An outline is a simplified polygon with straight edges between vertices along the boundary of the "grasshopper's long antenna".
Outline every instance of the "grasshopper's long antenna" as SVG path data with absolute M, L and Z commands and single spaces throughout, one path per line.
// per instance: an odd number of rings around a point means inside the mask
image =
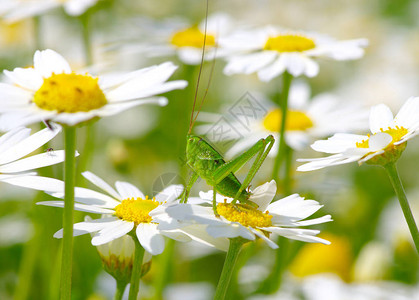
M 209 4 L 209 0 L 207 0 L 206 3 L 206 12 L 204 30 L 204 38 L 202 52 L 201 61 L 197 80 L 197 84 L 195 92 L 193 105 L 191 115 L 190 124 L 188 132 L 189 135 L 191 132 L 197 116 L 198 115 L 200 110 L 198 110 L 198 112 L 195 118 L 194 117 L 196 103 L 198 92 L 199 85 L 202 71 L 204 61 L 207 32 L 207 24 L 208 16 Z M 207 93 L 205 93 L 205 95 L 201 102 L 200 107 L 201 108 L 204 100 Z

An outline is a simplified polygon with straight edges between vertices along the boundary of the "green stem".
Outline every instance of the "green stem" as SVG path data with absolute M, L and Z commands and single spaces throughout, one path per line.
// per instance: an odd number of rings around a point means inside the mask
M 89 164 L 91 161 L 92 156 L 94 152 L 94 148 L 96 137 L 95 127 L 95 123 L 94 122 L 90 122 L 83 128 L 84 130 L 84 143 L 83 148 L 81 153 L 83 153 L 78 161 L 78 170 L 77 174 L 79 174 L 78 179 L 80 178 L 81 174 L 81 172 L 88 170 Z
M 292 190 L 292 186 L 293 182 L 292 173 L 293 168 L 292 167 L 293 150 L 290 146 L 286 146 L 286 154 L 285 169 L 285 173 L 283 183 L 283 187 L 284 195 L 288 195 L 291 194 Z
M 89 66 L 93 64 L 93 55 L 91 39 L 90 28 L 90 14 L 91 13 L 87 12 L 80 16 L 80 18 L 82 26 L 82 37 L 85 56 L 85 62 L 87 66 Z
M 225 299 L 226 294 L 234 269 L 239 253 L 243 244 L 243 240 L 240 238 L 234 238 L 230 240 L 230 244 L 219 281 L 216 290 L 214 300 L 221 300 Z
M 170 280 L 172 275 L 172 268 L 174 260 L 174 251 L 175 241 L 171 239 L 168 239 L 166 244 L 164 253 L 161 254 L 159 258 L 160 260 L 159 269 L 159 273 L 155 279 L 155 300 L 159 300 L 163 299 L 163 292 L 165 287 Z
M 63 245 L 62 252 L 61 275 L 61 281 L 60 285 L 61 295 L 61 299 L 70 300 L 71 298 L 71 285 L 72 265 L 73 243 L 73 222 L 74 200 L 75 172 L 75 157 L 76 131 L 75 127 L 64 126 L 65 146 L 65 161 L 64 172 L 65 190 L 63 220 Z
M 143 258 L 144 254 L 144 249 L 139 242 L 137 237 L 133 235 L 133 239 L 135 243 L 135 251 L 134 256 L 132 273 L 131 278 L 129 294 L 129 300 L 135 300 L 137 299 L 139 290 L 141 274 Z
M 127 283 L 124 281 L 118 280 L 120 281 L 117 281 L 116 291 L 114 295 L 113 300 L 122 300 Z
M 278 181 L 279 177 L 279 170 L 282 162 L 286 154 L 286 131 L 285 133 L 286 126 L 288 107 L 288 97 L 291 84 L 293 76 L 287 72 L 284 72 L 283 77 L 283 83 L 281 95 L 280 100 L 280 107 L 282 113 L 279 126 L 280 126 L 278 131 L 279 137 L 278 150 L 274 165 L 272 174 L 272 178 Z
M 412 213 L 401 181 L 396 167 L 395 163 L 390 163 L 384 166 L 389 176 L 389 177 L 399 201 L 401 207 L 407 223 L 412 237 L 417 251 L 419 254 L 419 232 Z
M 34 30 L 34 34 L 35 50 L 42 50 L 42 46 L 43 42 L 42 43 L 41 25 L 41 20 L 40 16 L 34 16 L 33 18 Z

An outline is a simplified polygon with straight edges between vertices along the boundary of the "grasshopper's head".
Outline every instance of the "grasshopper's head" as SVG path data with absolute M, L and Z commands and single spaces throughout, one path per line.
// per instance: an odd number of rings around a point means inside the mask
M 186 155 L 187 157 L 192 154 L 195 153 L 199 146 L 198 146 L 202 141 L 203 140 L 201 137 L 188 134 L 187 137 L 186 151 Z

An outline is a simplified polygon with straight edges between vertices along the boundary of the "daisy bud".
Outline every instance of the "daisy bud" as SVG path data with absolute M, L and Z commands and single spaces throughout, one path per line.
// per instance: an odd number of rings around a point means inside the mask
M 117 281 L 121 281 L 129 283 L 130 281 L 133 265 L 134 256 L 134 252 L 135 246 L 131 236 L 127 235 L 122 236 L 122 237 L 105 244 L 97 246 L 98 253 L 102 260 L 105 271 L 114 277 Z M 142 268 L 141 277 L 145 275 L 150 270 L 151 264 L 151 254 L 145 252 Z

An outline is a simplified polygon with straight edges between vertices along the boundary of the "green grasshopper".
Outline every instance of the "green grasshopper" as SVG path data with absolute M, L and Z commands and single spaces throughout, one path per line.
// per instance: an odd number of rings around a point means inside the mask
M 206 21 L 201 61 L 195 94 L 187 138 L 186 151 L 186 162 L 193 171 L 182 197 L 181 202 L 186 203 L 191 189 L 195 182 L 200 177 L 206 181 L 208 185 L 213 186 L 213 207 L 215 215 L 217 215 L 216 204 L 216 192 L 227 197 L 233 197 L 233 205 L 238 201 L 242 204 L 253 206 L 258 206 L 249 200 L 251 193 L 247 188 L 266 158 L 275 141 L 272 135 L 258 141 L 249 149 L 231 161 L 227 162 L 223 159 L 223 156 L 201 137 L 190 134 L 194 124 L 200 111 L 203 102 L 208 91 L 208 86 L 202 99 L 201 104 L 194 119 L 194 117 L 197 94 L 205 53 L 206 31 Z M 255 156 L 257 155 L 249 172 L 242 184 L 234 174 L 237 171 Z M 215 56 L 208 84 L 209 87 L 215 63 Z M 208 1 L 207 3 L 206 20 L 208 17 Z
M 188 196 L 193 185 L 199 177 L 205 180 L 207 184 L 213 187 L 213 205 L 214 213 L 217 214 L 216 207 L 216 192 L 227 197 L 233 197 L 233 205 L 238 201 L 243 204 L 254 206 L 255 204 L 249 200 L 251 193 L 246 189 L 256 174 L 272 147 L 275 141 L 272 135 L 258 141 L 248 150 L 229 162 L 225 162 L 221 154 L 202 138 L 198 136 L 191 135 L 189 131 L 187 136 L 186 157 L 186 162 L 193 171 L 185 190 L 183 197 L 182 202 L 186 203 Z M 249 172 L 242 184 L 234 174 L 255 155 L 257 156 Z

